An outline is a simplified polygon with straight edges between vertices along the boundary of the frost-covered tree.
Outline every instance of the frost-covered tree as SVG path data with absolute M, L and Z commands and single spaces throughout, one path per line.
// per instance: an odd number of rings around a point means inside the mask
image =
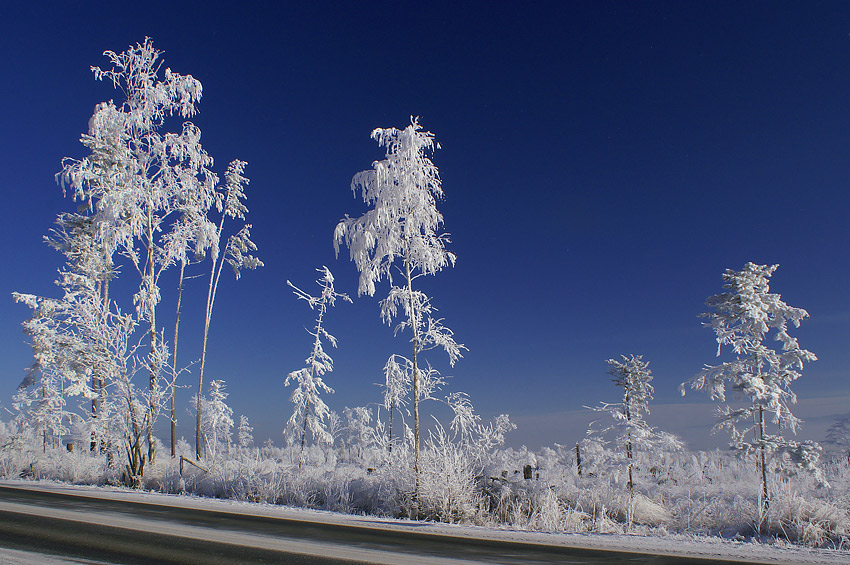
M 109 283 L 115 276 L 113 261 L 101 239 L 101 235 L 92 217 L 79 214 L 60 214 L 57 218 L 55 227 L 45 239 L 48 244 L 65 256 L 66 263 L 55 283 L 63 290 L 62 308 L 73 322 L 64 326 L 66 335 L 73 333 L 79 346 L 73 354 L 80 365 L 84 366 L 89 379 L 90 394 L 83 394 L 91 399 L 91 416 L 93 428 L 99 427 L 95 421 L 100 417 L 100 403 L 105 394 L 105 387 L 109 380 L 107 373 L 112 364 L 109 359 L 103 359 L 104 350 L 103 333 L 99 328 L 108 322 L 108 313 L 110 309 Z M 92 437 L 92 450 L 97 438 Z
M 486 455 L 491 449 L 504 443 L 506 433 L 516 429 L 516 425 L 510 422 L 509 415 L 505 414 L 499 415 L 486 425 L 482 424 L 480 416 L 475 411 L 468 394 L 463 392 L 456 392 L 448 395 L 445 401 L 453 411 L 454 415 L 449 427 L 453 435 L 453 439 L 464 449 L 473 460 L 482 465 Z
M 170 422 L 171 456 L 176 458 L 176 409 L 175 404 L 176 380 L 180 371 L 177 366 L 180 321 L 186 268 L 192 261 L 189 255 L 190 250 L 197 260 L 203 259 L 206 251 L 216 243 L 216 226 L 208 219 L 209 207 L 213 203 L 209 200 L 195 198 L 181 203 L 180 214 L 172 229 L 165 237 L 164 253 L 166 262 L 178 264 L 179 269 L 172 355 L 170 394 Z M 186 195 L 189 199 L 196 195 L 190 193 Z
M 841 456 L 847 458 L 850 462 L 850 412 L 840 417 L 827 429 L 826 436 L 826 444 L 839 452 Z
M 639 448 L 645 450 L 660 448 L 671 450 L 679 450 L 683 447 L 676 437 L 651 427 L 644 419 L 650 412 L 649 403 L 653 398 L 654 388 L 651 382 L 653 378 L 648 361 L 644 361 L 642 355 L 622 355 L 620 360 L 608 359 L 609 372 L 615 385 L 622 388 L 622 401 L 617 403 L 603 403 L 592 410 L 609 414 L 614 421 L 597 430 L 591 429 L 588 434 L 601 442 L 608 435 L 614 435 L 617 446 L 625 452 L 628 480 L 627 486 L 631 494 L 634 486 L 633 473 L 634 449 Z
M 173 116 L 188 118 L 194 115 L 202 93 L 201 83 L 190 75 L 180 75 L 167 68 L 162 72 L 161 53 L 147 37 L 143 43 L 132 45 L 124 52 L 105 51 L 111 68 L 91 67 L 96 79 L 110 81 L 125 97 L 118 105 L 110 101 L 99 104 L 89 122 L 89 132 L 80 140 L 91 153 L 81 160 L 66 159 L 62 170 L 57 176 L 64 189 L 70 189 L 75 200 L 83 201 L 92 212 L 102 241 L 110 258 L 116 249 L 130 261 L 140 280 L 139 289 L 134 298 L 138 318 L 146 322 L 150 342 L 147 362 L 150 378 L 145 420 L 149 459 L 154 456 L 153 424 L 160 408 L 161 394 L 160 379 L 168 354 L 157 324 L 156 314 L 160 296 L 159 280 L 163 271 L 173 263 L 165 250 L 169 227 L 187 202 L 196 202 L 205 210 L 213 199 L 217 177 L 208 168 L 213 161 L 200 144 L 201 131 L 191 121 L 185 121 L 178 133 L 163 132 L 167 119 Z
M 244 190 L 249 181 L 243 174 L 247 163 L 236 159 L 229 164 L 225 174 L 225 185 L 222 192 L 217 192 L 215 203 L 221 215 L 218 226 L 212 235 L 210 247 L 211 263 L 208 292 L 206 305 L 201 359 L 200 363 L 196 413 L 196 433 L 195 440 L 196 456 L 199 461 L 203 453 L 201 426 L 203 410 L 200 401 L 202 394 L 206 363 L 207 346 L 213 309 L 222 269 L 225 262 L 231 266 L 237 280 L 241 277 L 241 269 L 255 269 L 264 265 L 261 260 L 250 254 L 258 248 L 250 238 L 251 224 L 246 224 L 227 239 L 223 253 L 220 248 L 226 217 L 244 221 L 248 210 L 243 201 L 247 199 Z
M 347 444 L 349 452 L 349 461 L 351 458 L 351 450 L 353 446 L 356 450 L 357 460 L 362 462 L 364 451 L 371 447 L 377 441 L 375 429 L 372 425 L 373 413 L 371 408 L 363 407 L 355 407 L 353 408 L 345 407 L 343 413 L 345 420 L 345 429 L 347 432 Z
M 735 359 L 713 366 L 706 365 L 704 369 L 689 381 L 679 387 L 683 395 L 686 386 L 707 392 L 713 400 L 725 404 L 728 388 L 737 397 L 747 400 L 744 407 L 721 406 L 715 429 L 727 429 L 731 436 L 731 447 L 741 454 L 756 454 L 761 476 L 761 511 L 766 515 L 770 498 L 767 479 L 767 462 L 774 458 L 781 464 L 786 461 L 814 473 L 818 479 L 823 480 L 817 465 L 821 446 L 811 441 L 797 442 L 782 435 L 786 430 L 795 433 L 801 421 L 792 413 L 791 408 L 797 398 L 790 385 L 800 377 L 805 362 L 817 360 L 815 354 L 800 347 L 796 339 L 787 334 L 789 321 L 796 327 L 810 315 L 805 309 L 788 306 L 778 294 L 770 293 L 769 282 L 778 265 L 758 265 L 748 261 L 740 272 L 728 268 L 723 276 L 725 292 L 707 299 L 706 305 L 711 311 L 700 315 L 708 320 L 702 324 L 715 332 L 719 357 L 723 345 L 731 346 Z M 771 332 L 779 347 L 770 347 L 766 339 Z M 768 429 L 767 415 L 772 415 L 773 433 Z
M 389 414 L 388 439 L 388 450 L 392 451 L 394 415 L 396 411 L 400 411 L 401 407 L 405 406 L 407 397 L 410 391 L 411 381 L 411 372 L 407 358 L 393 354 L 389 357 L 384 369 L 385 382 L 384 389 L 384 407 Z
M 56 282 L 63 294 L 59 300 L 14 293 L 15 299 L 33 308 L 33 318 L 25 324 L 25 332 L 32 338 L 35 361 L 30 376 L 22 385 L 29 386 L 37 373 L 45 385 L 56 383 L 63 397 L 70 398 L 76 396 L 92 401 L 91 412 L 84 411 L 86 415 L 68 413 L 67 422 L 72 420 L 78 430 L 82 424 L 90 430 L 93 450 L 99 445 L 112 462 L 116 453 L 123 452 L 127 458 L 124 477 L 126 483 L 135 486 L 142 475 L 147 457 L 142 451 L 145 439 L 149 414 L 143 407 L 150 405 L 146 393 L 135 388 L 130 380 L 141 366 L 136 355 L 137 346 L 132 346 L 130 341 L 137 324 L 132 316 L 123 314 L 108 297 L 108 284 L 114 273 L 100 235 L 92 218 L 73 214 L 61 214 L 57 220 L 57 227 L 46 241 L 66 255 L 66 265 Z M 40 386 L 28 396 L 42 397 L 56 387 Z M 54 430 L 63 434 L 66 429 L 53 426 Z M 55 406 L 58 397 L 47 395 Z M 28 399 L 22 396 L 19 400 L 28 405 Z
M 251 447 L 254 441 L 253 434 L 253 428 L 250 424 L 247 416 L 241 414 L 237 432 L 237 442 L 239 447 L 243 449 Z
M 418 486 L 420 442 L 419 404 L 421 399 L 422 369 L 419 357 L 424 350 L 438 346 L 446 350 L 452 366 L 465 348 L 455 342 L 451 331 L 430 315 L 433 309 L 427 296 L 413 288 L 413 281 L 421 275 L 432 275 L 455 262 L 455 255 L 447 250 L 448 236 L 438 232 L 444 221 L 436 206 L 436 200 L 444 197 L 439 172 L 428 154 L 439 148 L 431 132 L 423 131 L 417 119 L 413 119 L 403 131 L 395 128 L 375 129 L 371 135 L 386 151 L 386 159 L 372 163 L 374 168 L 355 174 L 350 187 L 355 194 L 360 190 L 363 200 L 373 208 L 357 218 L 346 217 L 337 224 L 334 235 L 335 250 L 339 253 L 339 244 L 345 244 L 360 273 L 358 294 L 374 295 L 377 283 L 386 277 L 391 283 L 390 295 L 381 304 L 381 316 L 388 324 L 397 314 L 398 306 L 402 305 L 405 318 L 395 330 L 411 329 L 412 354 L 410 360 L 412 375 L 414 422 L 414 469 Z M 392 285 L 393 265 L 400 271 L 404 286 Z
M 211 458 L 215 461 L 219 446 L 228 450 L 231 442 L 231 431 L 234 423 L 232 417 L 232 409 L 225 403 L 228 393 L 224 392 L 225 384 L 223 380 L 211 380 L 209 390 L 209 399 L 206 407 L 205 422 L 205 435 L 207 439 L 206 445 Z
M 337 299 L 352 302 L 347 295 L 335 291 L 333 274 L 325 265 L 317 270 L 322 276 L 316 281 L 322 292 L 317 296 L 313 296 L 301 290 L 289 281 L 287 283 L 298 298 L 305 301 L 311 309 L 317 311 L 316 323 L 312 331 L 307 331 L 314 338 L 311 353 L 305 361 L 305 367 L 289 373 L 284 383 L 284 387 L 294 383 L 295 387 L 290 398 L 295 407 L 287 425 L 290 429 L 300 429 L 301 443 L 299 467 L 303 464 L 303 454 L 308 431 L 321 442 L 331 444 L 333 439 L 324 422 L 329 413 L 329 409 L 320 396 L 320 392 L 333 393 L 333 389 L 326 385 L 322 377 L 333 370 L 333 359 L 324 351 L 323 338 L 333 347 L 337 346 L 337 339 L 327 332 L 324 325 L 324 318 L 328 308 L 334 306 Z

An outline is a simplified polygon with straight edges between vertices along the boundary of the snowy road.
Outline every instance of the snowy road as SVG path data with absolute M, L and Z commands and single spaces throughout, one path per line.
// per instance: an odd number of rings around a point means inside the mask
M 266 562 L 329 563 L 361 562 L 376 563 L 451 563 L 474 562 L 499 563 L 718 563 L 710 559 L 773 563 L 838 563 L 849 556 L 846 552 L 816 552 L 794 548 L 768 551 L 763 546 L 745 547 L 666 540 L 650 540 L 626 536 L 582 536 L 499 531 L 416 522 L 391 521 L 194 498 L 17 482 L 0 482 L 0 546 L 13 552 L 30 551 L 94 562 L 127 563 L 243 563 Z M 1 551 L 0 563 L 13 562 Z

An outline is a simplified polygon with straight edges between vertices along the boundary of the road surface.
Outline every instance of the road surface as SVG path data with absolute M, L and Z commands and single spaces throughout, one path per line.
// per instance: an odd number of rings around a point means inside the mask
M 12 552 L 38 552 L 43 555 L 91 562 L 124 563 L 308 563 L 487 563 L 586 563 L 683 564 L 714 563 L 718 561 L 677 556 L 571 547 L 561 544 L 532 543 L 417 531 L 415 522 L 394 529 L 380 520 L 359 519 L 356 524 L 334 523 L 252 514 L 234 510 L 200 508 L 154 502 L 142 502 L 139 495 L 112 493 L 107 499 L 91 492 L 57 492 L 44 487 L 3 483 L 0 487 L 0 546 Z

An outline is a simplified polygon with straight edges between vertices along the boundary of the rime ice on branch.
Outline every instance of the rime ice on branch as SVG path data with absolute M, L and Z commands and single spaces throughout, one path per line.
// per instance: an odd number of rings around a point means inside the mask
M 64 189 L 70 189 L 75 200 L 83 201 L 92 213 L 98 236 L 110 258 L 116 251 L 129 259 L 140 279 L 139 289 L 134 298 L 138 319 L 147 322 L 150 343 L 147 361 L 150 375 L 148 401 L 144 416 L 149 460 L 153 457 L 152 427 L 161 406 L 161 373 L 169 356 L 155 318 L 160 296 L 159 280 L 163 271 L 174 262 L 175 256 L 168 248 L 171 230 L 188 227 L 180 222 L 170 224 L 170 217 L 184 211 L 189 203 L 205 211 L 213 201 L 217 177 L 208 169 L 213 161 L 200 144 L 201 131 L 191 121 L 184 122 L 180 133 L 162 133 L 166 119 L 175 115 L 185 118 L 193 117 L 202 94 L 202 84 L 190 75 L 180 75 L 166 68 L 162 74 L 161 52 L 147 39 L 121 53 L 106 51 L 111 68 L 92 67 L 96 80 L 107 80 L 124 95 L 124 100 L 117 105 L 111 101 L 99 104 L 89 122 L 89 133 L 82 136 L 81 141 L 91 154 L 82 160 L 64 159 L 62 171 L 56 176 Z M 199 217 L 200 222 L 190 224 L 198 233 L 187 236 L 184 241 L 206 242 L 209 231 L 205 221 Z
M 324 317 L 328 308 L 335 305 L 336 299 L 352 302 L 348 295 L 335 292 L 333 275 L 326 266 L 316 270 L 323 275 L 316 281 L 321 289 L 321 294 L 315 297 L 306 293 L 287 281 L 298 298 L 306 301 L 312 310 L 317 310 L 316 324 L 313 330 L 307 332 L 314 337 L 312 352 L 305 361 L 306 367 L 289 373 L 283 385 L 297 383 L 290 399 L 294 405 L 294 411 L 286 426 L 293 430 L 300 428 L 301 434 L 301 447 L 299 467 L 303 464 L 303 454 L 308 431 L 321 442 L 332 443 L 332 437 L 328 431 L 324 422 L 329 413 L 329 409 L 320 396 L 320 392 L 333 393 L 332 389 L 325 384 L 322 375 L 333 371 L 333 360 L 324 350 L 322 339 L 326 339 L 331 346 L 336 347 L 337 339 L 327 332 L 324 326 Z
M 707 299 L 706 304 L 712 311 L 700 315 L 708 320 L 702 324 L 715 332 L 719 357 L 723 345 L 731 346 L 735 359 L 715 366 L 707 366 L 689 381 L 679 387 L 684 396 L 686 386 L 707 392 L 714 401 L 725 403 L 727 388 L 736 396 L 747 400 L 749 405 L 739 408 L 724 404 L 720 409 L 715 429 L 727 429 L 731 437 L 730 447 L 742 454 L 757 454 L 761 476 L 762 515 L 766 514 L 770 497 L 767 480 L 767 462 L 774 458 L 780 465 L 787 464 L 813 472 L 818 479 L 823 480 L 817 465 L 821 449 L 814 441 L 797 442 L 783 436 L 785 430 L 795 433 L 801 421 L 791 411 L 791 406 L 796 403 L 797 397 L 790 387 L 801 375 L 804 363 L 817 360 L 815 354 L 800 347 L 796 339 L 787 334 L 789 321 L 796 327 L 810 315 L 805 309 L 788 306 L 778 294 L 770 293 L 769 280 L 779 265 L 758 265 L 748 261 L 740 272 L 728 268 L 723 276 L 725 292 Z M 765 341 L 771 331 L 780 348 L 771 348 Z M 769 431 L 766 415 L 772 415 L 775 433 Z
M 381 316 L 389 324 L 397 314 L 398 307 L 402 306 L 405 317 L 396 328 L 396 332 L 411 329 L 412 355 L 409 362 L 413 392 L 415 457 L 414 462 L 418 497 L 420 440 L 419 402 L 422 396 L 423 378 L 419 355 L 428 348 L 441 347 L 447 352 L 452 366 L 466 347 L 455 342 L 452 332 L 431 316 L 434 309 L 425 293 L 413 290 L 413 281 L 420 276 L 435 274 L 455 261 L 455 255 L 446 250 L 449 235 L 438 233 L 444 218 L 436 207 L 436 200 L 444 196 L 438 170 L 427 154 L 439 147 L 431 132 L 423 131 L 416 118 L 411 118 L 411 124 L 403 130 L 392 128 L 374 130 L 371 135 L 386 151 L 386 159 L 372 163 L 374 168 L 355 174 L 350 187 L 355 194 L 360 190 L 363 200 L 373 208 L 358 218 L 346 217 L 339 222 L 334 232 L 334 245 L 338 254 L 341 242 L 347 246 L 360 274 L 358 294 L 374 295 L 377 283 L 386 277 L 391 285 L 389 296 L 381 302 Z M 395 264 L 405 284 L 401 287 L 392 285 L 392 268 Z
M 628 476 L 627 486 L 631 494 L 634 486 L 633 473 L 634 448 L 639 448 L 644 450 L 661 449 L 676 451 L 681 450 L 683 446 L 676 436 L 656 430 L 644 420 L 645 415 L 650 413 L 649 403 L 653 398 L 654 388 L 651 382 L 653 378 L 648 361 L 644 361 L 642 355 L 621 355 L 621 361 L 608 358 L 609 372 L 615 385 L 622 388 L 623 400 L 619 403 L 603 403 L 592 410 L 609 414 L 614 422 L 598 430 L 592 429 L 587 432 L 589 436 L 602 440 L 607 434 L 615 435 L 617 446 L 625 452 Z

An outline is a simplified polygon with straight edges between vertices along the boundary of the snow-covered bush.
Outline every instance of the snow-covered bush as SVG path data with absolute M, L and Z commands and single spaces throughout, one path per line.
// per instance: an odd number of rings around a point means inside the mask
M 480 510 L 483 498 L 480 491 L 480 484 L 476 477 L 480 470 L 476 465 L 471 453 L 460 444 L 452 442 L 446 430 L 438 423 L 435 430 L 431 432 L 420 462 L 420 478 L 419 482 L 420 512 L 427 518 L 450 523 L 473 521 Z

